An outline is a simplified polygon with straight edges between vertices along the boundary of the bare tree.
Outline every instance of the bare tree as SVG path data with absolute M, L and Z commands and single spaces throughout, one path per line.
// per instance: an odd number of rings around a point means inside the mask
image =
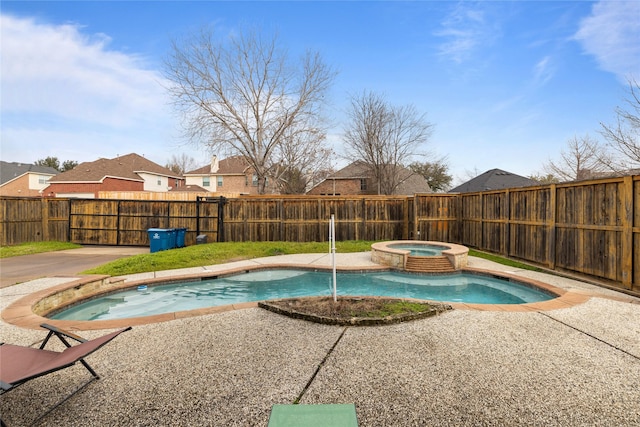
M 280 192 L 284 194 L 304 194 L 308 189 L 309 185 L 317 180 L 318 175 L 330 168 L 334 150 L 324 147 L 325 133 L 317 129 L 305 127 L 299 130 L 291 129 L 283 136 L 282 143 L 278 147 L 276 154 L 277 162 L 271 175 L 276 178 Z
M 194 158 L 184 153 L 178 155 L 172 155 L 165 167 L 171 170 L 177 174 L 181 176 L 186 172 L 196 169 L 198 165 Z
M 543 166 L 545 172 L 554 176 L 563 181 L 569 181 L 589 179 L 594 177 L 601 173 L 609 171 L 606 160 L 608 156 L 603 146 L 594 139 L 588 135 L 580 137 L 575 136 L 567 142 L 566 150 L 561 151 L 560 159 L 556 161 L 550 160 Z
M 350 109 L 348 113 L 350 121 L 346 128 L 344 136 L 346 148 L 346 157 L 352 161 L 362 161 L 370 168 L 370 172 L 378 187 L 378 194 L 393 194 L 401 182 L 400 170 L 417 152 L 420 145 L 426 142 L 431 134 L 433 125 L 426 121 L 426 114 L 419 114 L 414 105 L 400 106 L 392 106 L 383 96 L 366 91 L 359 95 L 351 97 Z
M 230 37 L 224 41 L 217 41 L 212 31 L 204 29 L 193 37 L 180 43 L 173 42 L 170 56 L 165 63 L 165 75 L 171 83 L 169 90 L 179 111 L 183 114 L 186 133 L 192 140 L 205 142 L 213 152 L 223 152 L 242 155 L 254 170 L 258 179 L 258 192 L 264 193 L 267 180 L 279 160 L 274 156 L 289 131 L 305 127 L 320 128 L 319 120 L 325 94 L 336 74 L 325 64 L 317 53 L 307 52 L 298 63 L 292 63 L 284 50 L 278 48 L 277 37 L 263 37 L 255 31 L 247 31 Z
M 629 107 L 628 109 L 616 107 L 617 121 L 614 125 L 606 125 L 601 123 L 602 130 L 600 132 L 608 142 L 608 146 L 618 155 L 610 163 L 611 168 L 619 172 L 625 172 L 635 168 L 640 168 L 640 85 L 635 79 L 629 79 L 629 96 L 625 100 Z

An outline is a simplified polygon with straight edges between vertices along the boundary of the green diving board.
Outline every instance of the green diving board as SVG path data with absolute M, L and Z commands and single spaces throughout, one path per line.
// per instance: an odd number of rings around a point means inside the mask
M 297 404 L 291 405 L 278 404 L 273 405 L 269 421 L 268 427 L 358 427 L 358 423 L 354 404 Z

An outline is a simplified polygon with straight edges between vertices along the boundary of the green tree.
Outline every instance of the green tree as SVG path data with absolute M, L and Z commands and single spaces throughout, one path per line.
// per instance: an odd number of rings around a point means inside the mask
M 60 164 L 60 162 L 57 157 L 52 157 L 50 156 L 43 159 L 36 160 L 33 165 L 40 166 L 44 166 L 53 168 L 59 171 L 61 171 Z
M 437 159 L 431 162 L 414 162 L 409 165 L 409 169 L 415 173 L 423 176 L 428 183 L 433 192 L 443 192 L 448 190 L 451 186 L 453 178 L 448 172 L 449 166 L 447 162 L 447 157 L 442 157 L 444 158 Z
M 50 156 L 43 159 L 36 160 L 33 165 L 40 166 L 44 166 L 53 168 L 60 172 L 64 172 L 70 170 L 74 168 L 78 165 L 78 161 L 69 160 L 63 161 L 62 165 L 57 157 Z
M 533 174 L 528 177 L 528 178 L 538 182 L 541 184 L 550 184 L 559 183 L 560 179 L 551 173 L 544 174 L 542 173 L 540 174 Z
M 79 163 L 76 161 L 71 160 L 67 160 L 63 162 L 61 171 L 63 172 L 74 169 Z

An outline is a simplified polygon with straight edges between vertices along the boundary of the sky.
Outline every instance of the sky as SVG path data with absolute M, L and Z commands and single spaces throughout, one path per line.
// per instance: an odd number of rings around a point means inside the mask
M 524 176 L 541 173 L 548 159 L 557 159 L 570 138 L 588 135 L 600 140 L 601 123 L 614 123 L 616 106 L 623 106 L 630 78 L 640 80 L 640 1 L 463 1 L 286 1 L 278 2 L 220 1 L 2 1 L 0 8 L 0 160 L 31 163 L 49 156 L 81 162 L 113 157 L 134 152 L 164 166 L 174 154 L 192 156 L 199 166 L 207 164 L 212 153 L 185 138 L 167 91 L 162 67 L 173 41 L 190 35 L 207 25 L 222 37 L 252 25 L 268 33 L 277 32 L 279 43 L 294 60 L 308 50 L 316 51 L 338 73 L 329 94 L 327 113 L 332 122 L 326 142 L 336 153 L 333 165 L 337 168 L 344 166 L 342 142 L 350 96 L 369 90 L 385 97 L 393 106 L 413 105 L 433 126 L 433 134 L 420 150 L 429 156 L 415 158 L 420 161 L 446 157 L 455 185 L 490 169 L 498 168 Z

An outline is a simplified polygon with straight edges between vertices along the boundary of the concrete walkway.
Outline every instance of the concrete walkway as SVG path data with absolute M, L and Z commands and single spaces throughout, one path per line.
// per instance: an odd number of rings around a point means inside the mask
M 526 312 L 454 310 L 429 319 L 378 327 L 341 327 L 321 325 L 293 319 L 254 308 L 137 326 L 87 359 L 103 377 L 87 386 L 51 412 L 46 412 L 90 377 L 81 365 L 34 380 L 0 398 L 0 414 L 9 425 L 79 425 L 266 426 L 273 404 L 355 403 L 360 426 L 517 426 L 640 425 L 640 306 L 638 299 L 579 281 L 506 267 L 471 257 L 471 266 L 504 271 L 542 281 L 589 297 L 585 303 L 558 310 Z M 56 277 L 42 278 L 0 290 L 1 309 L 26 293 L 74 279 Z M 0 323 L 0 341 L 26 345 L 35 344 L 45 336 L 41 331 L 20 328 Z M 246 262 L 323 262 L 316 256 L 276 257 Z M 339 257 L 341 265 L 367 264 L 367 254 L 347 254 Z M 88 338 L 102 335 L 105 331 L 85 331 Z
M 144 253 L 149 253 L 149 247 L 124 247 L 102 246 L 88 246 L 82 248 L 5 258 L 0 259 L 0 288 L 44 277 L 63 276 L 67 277 L 77 275 L 81 272 L 124 257 Z

